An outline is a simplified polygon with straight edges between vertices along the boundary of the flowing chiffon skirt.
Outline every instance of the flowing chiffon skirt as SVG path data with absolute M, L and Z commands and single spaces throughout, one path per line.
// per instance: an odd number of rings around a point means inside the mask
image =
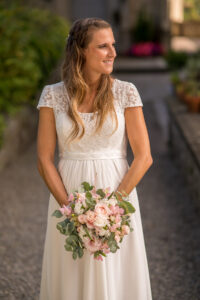
M 46 233 L 43 256 L 42 273 L 40 292 L 40 300 L 151 300 L 152 298 L 148 266 L 146 254 L 144 238 L 137 192 L 135 187 L 130 194 L 129 199 L 137 211 L 131 215 L 131 224 L 134 230 L 129 235 L 125 236 L 116 253 L 110 253 L 100 261 L 96 260 L 85 250 L 83 257 L 73 260 L 71 252 L 66 251 L 64 247 L 66 236 L 60 234 L 56 226 L 57 222 L 61 220 L 51 216 L 54 211 L 60 207 L 52 194 L 50 194 L 49 201 Z M 69 192 L 79 187 L 83 181 L 87 181 L 92 184 L 95 184 L 94 179 L 97 172 L 96 185 L 97 188 L 104 188 L 110 186 L 112 190 L 116 190 L 122 179 L 129 167 L 126 158 L 80 160 L 61 158 L 58 164 L 58 170 L 60 174 L 67 191 Z

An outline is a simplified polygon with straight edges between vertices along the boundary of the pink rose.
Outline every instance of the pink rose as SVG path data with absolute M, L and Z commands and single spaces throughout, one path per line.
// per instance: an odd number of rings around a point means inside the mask
M 74 197 L 73 193 L 71 193 L 68 197 L 68 201 L 71 202 L 69 201 L 73 201 Z
M 89 240 L 85 241 L 85 245 L 88 251 L 89 250 L 91 252 L 95 252 L 99 250 L 100 250 L 101 246 L 101 241 L 99 240 L 95 237 L 94 236 L 93 240 Z
M 63 215 L 67 215 L 67 216 L 71 214 L 72 210 L 72 208 L 64 205 L 62 206 L 64 207 L 60 208 L 59 209 Z
M 82 224 L 86 223 L 86 216 L 83 214 L 79 215 L 78 216 L 78 221 Z
M 118 224 L 113 224 L 110 228 L 111 233 L 112 232 L 115 232 L 118 227 L 119 227 Z
M 91 193 L 93 198 L 95 198 L 96 202 L 100 197 L 100 195 L 96 193 L 96 188 L 95 187 L 90 191 Z
M 112 188 L 108 187 L 104 189 L 104 191 L 106 195 L 105 198 L 106 196 L 106 198 L 110 196 L 111 192 L 110 194 L 110 189 Z
M 119 214 L 123 215 L 124 213 L 124 209 L 123 208 L 119 208 Z
M 111 213 L 116 215 L 117 214 L 122 214 L 120 213 L 125 211 L 122 209 L 117 205 L 113 206 L 115 205 L 111 205 L 110 208 L 110 210 L 113 212 Z
M 121 221 L 121 217 L 118 213 L 115 218 L 116 225 L 117 223 L 118 225 Z
M 82 203 L 86 198 L 86 197 L 84 193 L 77 193 L 77 197 Z
M 102 244 L 101 248 L 102 250 L 105 254 L 110 253 L 110 249 L 107 243 L 108 242 L 106 242 Z
M 96 256 L 98 257 L 93 257 L 97 260 L 99 260 L 103 261 L 103 259 L 101 255 Z

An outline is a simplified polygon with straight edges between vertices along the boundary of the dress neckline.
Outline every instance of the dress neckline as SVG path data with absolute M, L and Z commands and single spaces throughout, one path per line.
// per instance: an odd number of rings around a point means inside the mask
M 85 116 L 89 115 L 88 116 L 98 113 L 96 112 L 79 112 L 78 110 L 78 114 L 82 115 L 82 116 L 86 115 Z M 116 84 L 117 78 L 114 78 L 112 86 L 112 88 L 111 88 L 114 93 L 115 82 Z

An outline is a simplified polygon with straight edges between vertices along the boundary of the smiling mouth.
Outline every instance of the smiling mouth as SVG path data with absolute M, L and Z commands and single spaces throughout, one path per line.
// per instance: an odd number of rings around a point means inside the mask
M 113 60 L 104 60 L 106 61 L 102 61 L 106 64 L 112 65 L 113 64 Z

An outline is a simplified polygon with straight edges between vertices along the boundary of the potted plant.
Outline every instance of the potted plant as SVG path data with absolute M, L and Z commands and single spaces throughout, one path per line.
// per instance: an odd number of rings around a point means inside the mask
M 194 81 L 193 84 L 190 85 L 190 89 L 187 94 L 187 102 L 186 100 L 187 107 L 189 112 L 197 113 L 200 112 L 200 87 L 199 83 L 198 83 Z

